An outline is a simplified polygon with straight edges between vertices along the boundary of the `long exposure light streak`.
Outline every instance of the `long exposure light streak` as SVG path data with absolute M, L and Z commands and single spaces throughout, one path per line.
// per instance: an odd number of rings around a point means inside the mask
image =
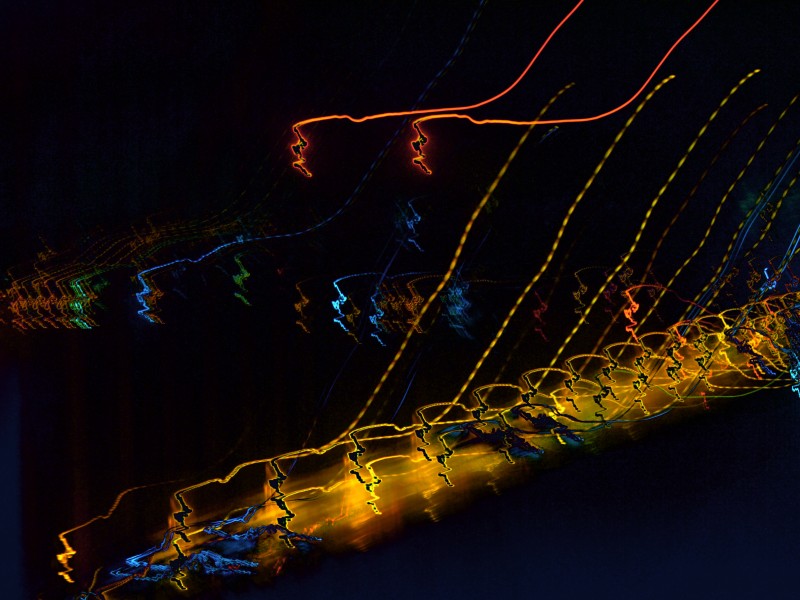
M 492 97 L 473 104 L 461 106 L 378 113 L 361 117 L 354 117 L 350 115 L 329 115 L 305 119 L 294 124 L 292 128 L 298 140 L 290 147 L 296 158 L 292 165 L 308 177 L 313 176 L 306 166 L 304 155 L 309 142 L 301 135 L 300 128 L 311 124 L 335 120 L 345 120 L 356 124 L 379 119 L 424 115 L 412 122 L 417 135 L 412 144 L 416 157 L 413 162 L 422 168 L 426 174 L 431 174 L 430 169 L 425 166 L 422 148 L 428 141 L 418 125 L 422 122 L 437 119 L 462 119 L 476 125 L 498 125 L 533 126 L 586 123 L 606 118 L 626 108 L 641 95 L 676 48 L 706 17 L 717 4 L 719 0 L 714 0 L 694 23 L 673 43 L 635 93 L 622 103 L 604 112 L 591 116 L 554 119 L 542 119 L 541 115 L 532 120 L 490 119 L 479 119 L 463 113 L 492 103 L 508 94 L 522 81 L 551 40 L 580 7 L 584 0 L 580 0 L 570 12 L 554 28 L 517 79 L 505 89 Z
M 319 38 L 320 56 L 306 74 L 295 69 L 306 49 L 285 60 L 285 86 L 254 101 L 271 148 L 253 175 L 231 158 L 243 175 L 224 207 L 192 200 L 195 166 L 182 182 L 190 210 L 142 210 L 135 223 L 107 223 L 50 245 L 9 268 L 0 287 L 0 325 L 31 360 L 19 370 L 28 382 L 26 452 L 38 456 L 37 488 L 25 496 L 39 536 L 25 551 L 40 554 L 34 588 L 44 598 L 214 597 L 272 583 L 287 572 L 304 574 L 326 556 L 365 550 L 422 521 L 437 521 L 476 500 L 525 483 L 547 470 L 597 454 L 596 460 L 621 460 L 605 449 L 635 442 L 654 431 L 750 406 L 752 431 L 764 427 L 754 407 L 764 398 L 800 396 L 800 247 L 798 99 L 786 71 L 773 64 L 721 64 L 729 49 L 702 34 L 721 35 L 737 16 L 717 0 L 681 9 L 644 7 L 641 14 L 669 15 L 670 23 L 636 22 L 644 42 L 635 67 L 625 69 L 617 45 L 578 34 L 601 14 L 627 17 L 607 22 L 628 30 L 640 13 L 592 1 L 514 10 L 475 0 L 448 27 L 418 17 L 434 9 L 419 4 L 385 14 L 390 41 L 376 24 L 375 39 L 352 41 L 360 22 L 342 30 L 351 61 L 332 56 L 340 40 Z M 580 52 L 596 52 L 613 77 L 585 87 L 591 99 L 578 99 Z M 354 145 L 327 164 L 315 154 L 326 122 L 334 135 L 351 132 Z M 434 119 L 458 142 L 446 162 L 426 162 Z M 498 47 L 526 65 L 508 85 Z M 543 69 L 532 98 L 519 98 L 537 66 Z M 491 528 L 505 516 L 489 507 L 480 517 Z M 539 44 L 531 58 L 526 47 L 529 21 Z M 488 114 L 500 101 L 517 120 Z M 409 110 L 361 113 L 375 101 L 379 110 L 398 104 Z M 422 51 L 437 61 L 411 73 Z M 407 156 L 428 178 L 393 162 Z M 352 104 L 348 114 L 323 114 L 326 107 Z M 546 64 L 545 50 L 568 55 Z M 289 137 L 294 169 L 283 162 Z M 383 82 L 403 92 L 380 91 Z

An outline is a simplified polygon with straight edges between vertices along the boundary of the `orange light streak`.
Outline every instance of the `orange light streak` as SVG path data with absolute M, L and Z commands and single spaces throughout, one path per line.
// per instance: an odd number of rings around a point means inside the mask
M 484 106 L 501 98 L 514 89 L 527 74 L 535 62 L 555 35 L 585 1 L 580 0 L 573 8 L 558 24 L 550 33 L 526 67 L 513 83 L 505 89 L 494 96 L 474 104 L 454 107 L 449 107 L 380 113 L 359 117 L 335 114 L 311 118 L 295 123 L 292 128 L 298 139 L 291 147 L 292 151 L 297 158 L 292 165 L 307 177 L 313 176 L 305 166 L 306 162 L 302 151 L 309 145 L 300 133 L 299 128 L 313 123 L 335 120 L 345 120 L 355 123 L 362 123 L 371 120 L 446 112 L 471 110 Z M 420 167 L 427 175 L 431 172 L 424 163 L 424 155 L 421 150 L 427 139 L 415 123 L 414 126 L 419 136 L 411 144 L 417 156 L 413 159 L 413 163 Z
M 456 111 L 470 110 L 484 106 L 501 98 L 514 89 L 523 79 L 554 36 L 585 1 L 580 0 L 575 6 L 550 33 L 542 45 L 523 71 L 512 84 L 494 96 L 474 104 L 454 107 L 445 107 L 433 109 L 420 109 L 408 111 L 399 111 L 373 114 L 362 117 L 353 117 L 349 115 L 329 115 L 311 118 L 298 122 L 292 127 L 295 128 L 314 123 L 332 120 L 345 120 L 355 123 L 361 123 L 373 120 L 394 117 L 402 117 Z
M 300 134 L 300 128 L 306 125 L 335 120 L 344 120 L 354 123 L 361 123 L 379 119 L 425 115 L 414 121 L 413 126 L 418 134 L 412 145 L 416 155 L 412 162 L 429 174 L 430 171 L 423 161 L 422 147 L 428 140 L 419 127 L 420 122 L 436 119 L 463 119 L 477 125 L 498 124 L 525 126 L 582 123 L 599 120 L 622 110 L 634 101 L 646 88 L 669 57 L 677 47 L 706 17 L 720 0 L 714 0 L 695 22 L 673 43 L 638 90 L 623 103 L 607 111 L 593 116 L 544 120 L 538 118 L 530 120 L 488 119 L 477 119 L 461 112 L 483 107 L 503 97 L 515 88 L 527 74 L 554 36 L 573 15 L 584 2 L 580 0 L 550 33 L 526 67 L 512 84 L 494 96 L 477 103 L 463 106 L 378 113 L 359 117 L 343 114 L 326 115 L 307 119 L 295 123 L 291 128 L 297 136 L 297 141 L 291 145 L 291 150 L 297 158 L 292 164 L 306 176 L 311 177 L 311 173 L 305 166 L 306 161 L 302 152 L 308 145 L 308 141 Z

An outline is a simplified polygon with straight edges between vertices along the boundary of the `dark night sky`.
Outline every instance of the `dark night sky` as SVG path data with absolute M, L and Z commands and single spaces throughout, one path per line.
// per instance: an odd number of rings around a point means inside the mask
M 43 244 L 63 253 L 146 224 L 189 222 L 228 208 L 244 220 L 262 219 L 282 232 L 302 230 L 345 205 L 339 217 L 308 234 L 256 244 L 249 252 L 251 308 L 231 296 L 232 254 L 165 279 L 175 291 L 163 299 L 163 327 L 138 318 L 132 269 L 111 273 L 97 330 L 39 331 L 22 336 L 7 329 L 0 359 L 10 472 L 18 458 L 17 532 L 7 547 L 18 559 L 7 582 L 25 585 L 26 596 L 62 597 L 53 566 L 57 532 L 106 509 L 120 490 L 144 482 L 207 477 L 250 458 L 298 448 L 310 433 L 318 444 L 337 434 L 359 408 L 392 353 L 374 345 L 343 364 L 353 345 L 319 308 L 314 336 L 305 336 L 294 323 L 295 284 L 303 280 L 318 307 L 331 299 L 333 278 L 384 268 L 383 251 L 393 239 L 398 205 L 418 197 L 420 254 L 402 249 L 392 272 L 443 272 L 467 217 L 521 135 L 521 129 L 429 122 L 431 178 L 412 170 L 406 145 L 395 144 L 359 194 L 352 191 L 400 123 L 332 124 L 309 128 L 315 177 L 307 182 L 289 167 L 290 124 L 309 116 L 345 112 L 358 115 L 410 107 L 452 54 L 478 2 L 330 3 L 264 1 L 259 3 L 26 3 L 6 8 L 0 31 L 7 54 L 3 111 L 7 117 L 0 147 L 0 265 L 14 277 L 28 272 Z M 365 554 L 325 558 L 311 572 L 291 572 L 271 588 L 230 597 L 335 597 L 372 592 L 383 598 L 549 594 L 606 597 L 779 597 L 791 583 L 800 539 L 797 515 L 798 398 L 784 392 L 754 395 L 618 448 L 580 458 L 440 523 L 419 525 Z M 678 191 L 656 217 L 665 220 L 730 131 L 757 105 L 770 104 L 707 184 L 674 249 L 681 257 L 692 250 L 719 197 L 765 130 L 800 87 L 796 34 L 800 4 L 788 1 L 722 2 L 658 73 L 678 75 L 645 110 L 595 187 L 569 233 L 562 277 L 550 276 L 541 289 L 556 289 L 548 332 L 556 340 L 574 315 L 570 297 L 577 268 L 614 265 L 629 244 L 648 204 L 707 117 L 733 85 L 755 67 L 764 70 L 729 103 Z M 497 192 L 493 214 L 481 221 L 465 257 L 465 272 L 501 283 L 475 289 L 474 340 L 462 339 L 442 325 L 414 350 L 422 354 L 416 405 L 458 386 L 550 244 L 566 209 L 627 117 L 629 109 L 597 123 L 562 127 L 544 142 L 528 142 Z M 512 96 L 477 114 L 528 118 L 569 81 L 577 84 L 553 109 L 553 116 L 593 115 L 625 100 L 706 3 L 588 0 Z M 488 1 L 465 51 L 430 92 L 425 107 L 467 103 L 496 93 L 516 77 L 543 38 L 574 3 Z M 798 120 L 791 115 L 730 206 L 742 206 L 795 143 Z M 163 525 L 158 503 L 106 543 L 138 547 L 148 517 Z M 550 360 L 553 345 L 531 342 L 507 375 Z M 702 260 L 713 266 L 722 256 L 722 236 Z M 486 379 L 502 367 L 511 347 L 486 366 Z M 186 245 L 163 253 L 164 261 L 199 251 Z M 681 283 L 690 297 L 704 274 L 698 271 Z M 656 278 L 669 276 L 675 258 L 656 265 Z M 731 209 L 720 226 L 735 227 L 743 214 Z M 324 411 L 319 401 L 345 366 Z M 402 377 L 389 394 L 395 406 L 406 385 Z

